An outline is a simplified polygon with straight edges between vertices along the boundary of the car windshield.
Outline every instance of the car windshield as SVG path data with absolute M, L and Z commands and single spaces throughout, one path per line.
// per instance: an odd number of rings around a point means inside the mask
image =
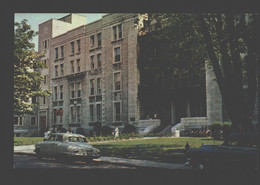
M 73 142 L 86 142 L 86 138 L 81 137 L 77 137 L 73 136 L 75 137 L 70 137 L 69 136 L 68 141 Z

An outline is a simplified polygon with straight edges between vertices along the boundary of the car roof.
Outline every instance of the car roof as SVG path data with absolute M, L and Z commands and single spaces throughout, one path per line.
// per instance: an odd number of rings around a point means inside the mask
M 67 137 L 71 136 L 72 137 L 77 137 L 75 136 L 80 137 L 86 137 L 80 134 L 70 133 L 54 133 L 52 134 L 58 135 L 67 136 Z

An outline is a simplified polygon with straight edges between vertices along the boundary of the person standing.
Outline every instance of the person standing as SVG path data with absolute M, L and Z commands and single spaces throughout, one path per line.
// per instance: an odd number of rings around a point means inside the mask
M 119 136 L 119 131 L 118 127 L 115 127 L 114 134 L 115 138 Z

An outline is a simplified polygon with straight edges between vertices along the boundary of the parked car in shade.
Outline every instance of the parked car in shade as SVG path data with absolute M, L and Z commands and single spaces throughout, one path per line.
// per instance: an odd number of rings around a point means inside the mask
M 100 158 L 100 153 L 99 149 L 95 148 L 89 144 L 87 143 L 86 139 L 83 135 L 70 133 L 52 133 L 49 137 L 42 142 L 40 142 L 36 143 L 35 148 L 36 157 L 37 159 L 41 159 L 43 157 L 54 157 L 59 160 L 68 159 L 87 161 L 90 161 L 96 158 Z
M 229 135 L 222 145 L 206 145 L 202 144 L 201 148 L 195 149 L 189 149 L 187 153 L 187 162 L 184 164 L 187 166 L 192 166 L 192 168 L 201 170 L 208 169 L 228 169 L 232 168 L 239 169 L 259 169 L 260 160 L 259 139 L 259 133 L 234 133 Z

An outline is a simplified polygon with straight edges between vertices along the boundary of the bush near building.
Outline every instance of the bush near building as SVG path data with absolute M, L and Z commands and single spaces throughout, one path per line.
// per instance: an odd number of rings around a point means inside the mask
M 231 125 L 232 124 L 228 122 L 226 123 L 214 122 L 216 123 L 212 123 L 210 127 L 211 133 L 212 133 L 212 137 L 217 140 L 224 139 L 232 132 Z

